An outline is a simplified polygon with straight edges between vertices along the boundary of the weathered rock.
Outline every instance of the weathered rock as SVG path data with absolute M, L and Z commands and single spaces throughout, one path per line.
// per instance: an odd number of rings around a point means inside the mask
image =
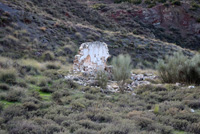
M 79 55 L 78 53 L 75 57 L 74 64 L 73 68 L 75 72 L 93 72 L 99 70 L 104 70 L 106 66 L 107 59 L 110 55 L 109 54 L 108 48 L 106 43 L 100 42 L 96 41 L 98 42 L 90 42 L 81 44 L 80 48 L 79 49 Z
M 188 86 L 189 89 L 191 89 L 195 88 L 195 86 Z

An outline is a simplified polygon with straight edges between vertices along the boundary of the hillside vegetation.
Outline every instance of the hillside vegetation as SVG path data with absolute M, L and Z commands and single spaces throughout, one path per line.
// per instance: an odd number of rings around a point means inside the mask
M 57 62 L 39 62 L 30 59 L 14 60 L 2 57 L 0 59 L 1 70 L 0 77 L 0 122 L 0 133 L 23 134 L 30 133 L 39 134 L 46 133 L 51 134 L 55 133 L 96 134 L 150 134 L 162 134 L 191 133 L 198 134 L 200 130 L 199 124 L 200 122 L 200 107 L 199 102 L 200 92 L 200 88 L 196 87 L 192 89 L 187 88 L 187 86 L 179 86 L 172 84 L 156 84 L 156 81 L 151 85 L 139 87 L 134 90 L 135 94 L 129 93 L 115 93 L 109 92 L 105 93 L 96 87 L 83 87 L 71 81 L 63 79 L 63 75 L 67 74 L 69 69 L 68 65 Z M 191 112 L 192 109 L 196 112 Z
M 0 0 L 0 134 L 199 134 L 200 130 L 200 60 L 199 56 L 200 42 L 200 0 L 154 0 Z M 104 72 L 98 72 L 94 82 L 84 86 L 87 83 L 78 84 L 79 80 L 83 79 L 90 83 L 93 79 L 84 73 L 73 74 L 72 67 L 74 56 L 79 52 L 79 47 L 83 42 L 101 41 L 107 43 L 111 57 L 107 61 L 114 66 L 111 75 Z M 133 74 L 140 76 L 155 76 L 155 79 L 148 79 L 149 84 L 138 85 L 142 82 L 137 79 L 132 79 Z M 117 84 L 121 90 L 113 92 L 106 87 L 112 82 Z M 124 87 L 135 82 L 137 84 L 129 90 Z M 65 76 L 74 76 L 71 80 Z M 138 78 L 143 80 L 144 77 Z

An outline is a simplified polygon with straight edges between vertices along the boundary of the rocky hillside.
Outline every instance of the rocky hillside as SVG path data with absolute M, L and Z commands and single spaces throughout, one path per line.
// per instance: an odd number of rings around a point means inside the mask
M 66 1 L 64 0 L 45 0 L 41 1 L 37 0 L 28 1 L 24 0 L 17 1 L 13 0 L 8 1 L 4 0 L 0 0 L 0 38 L 1 36 L 0 43 L 1 43 L 0 52 L 2 56 L 8 56 L 13 58 L 30 57 L 40 58 L 46 51 L 52 51 L 58 60 L 64 61 L 73 62 L 73 57 L 76 53 L 80 44 L 84 42 L 100 40 L 108 43 L 111 55 L 117 55 L 120 53 L 129 53 L 134 59 L 135 63 L 142 61 L 146 64 L 157 61 L 158 58 L 162 58 L 167 54 L 171 54 L 175 51 L 183 51 L 188 55 L 193 55 L 193 52 L 186 49 L 181 49 L 178 45 L 194 49 L 199 47 L 199 30 L 198 32 L 199 23 L 188 14 L 194 12 L 198 15 L 199 9 L 190 12 L 186 12 L 190 8 L 184 4 L 180 6 L 175 5 L 167 7 L 163 4 L 158 4 L 151 8 L 147 8 L 144 4 L 137 5 L 126 3 L 116 3 L 113 1 L 94 1 L 70 0 Z M 165 41 L 177 43 L 177 45 L 167 43 Z M 186 23 L 183 18 L 187 19 Z M 181 14 L 178 19 L 178 14 Z

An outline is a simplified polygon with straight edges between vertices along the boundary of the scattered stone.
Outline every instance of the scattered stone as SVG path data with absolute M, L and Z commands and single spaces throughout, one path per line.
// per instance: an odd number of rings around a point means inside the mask
M 181 86 L 181 83 L 176 83 L 176 86 Z
M 136 94 L 134 93 L 132 93 L 132 96 L 136 96 Z
M 191 89 L 195 88 L 195 86 L 188 86 L 189 89 Z
M 125 91 L 130 92 L 134 91 L 134 87 L 135 88 L 142 85 L 148 85 L 152 83 L 147 80 L 158 78 L 152 74 L 145 75 L 143 74 L 132 74 L 131 77 L 131 84 L 129 83 L 125 83 L 124 87 Z M 98 87 L 98 82 L 95 77 L 96 76 L 90 75 L 86 75 L 85 73 L 82 73 L 78 74 L 70 74 L 67 76 L 65 76 L 66 81 L 67 80 L 71 80 L 76 83 L 83 86 Z M 119 92 L 119 87 L 116 81 L 109 80 L 106 89 L 101 89 L 103 93 L 104 92 L 112 92 L 114 93 Z
M 146 79 L 155 79 L 158 77 L 153 75 L 153 74 L 132 74 L 131 77 L 132 80 L 137 81 L 135 80 L 140 81 L 142 81 Z
M 193 114 L 195 111 L 194 109 L 190 109 L 190 110 Z

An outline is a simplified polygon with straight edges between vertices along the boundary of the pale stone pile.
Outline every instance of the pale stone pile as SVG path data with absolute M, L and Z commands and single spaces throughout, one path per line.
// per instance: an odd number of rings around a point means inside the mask
M 132 74 L 131 78 L 129 79 L 132 80 L 131 84 L 127 84 L 126 82 L 125 86 L 125 90 L 128 91 L 134 91 L 134 88 L 138 87 L 138 86 L 151 84 L 150 80 L 154 80 L 158 77 L 152 74 Z M 67 80 L 71 80 L 76 83 L 82 86 L 98 87 L 99 86 L 97 81 L 95 77 L 93 76 L 86 77 L 81 74 L 71 74 L 67 76 L 65 76 L 66 81 Z M 116 81 L 109 80 L 108 83 L 107 88 L 102 90 L 106 90 L 112 92 L 119 92 L 119 88 Z

